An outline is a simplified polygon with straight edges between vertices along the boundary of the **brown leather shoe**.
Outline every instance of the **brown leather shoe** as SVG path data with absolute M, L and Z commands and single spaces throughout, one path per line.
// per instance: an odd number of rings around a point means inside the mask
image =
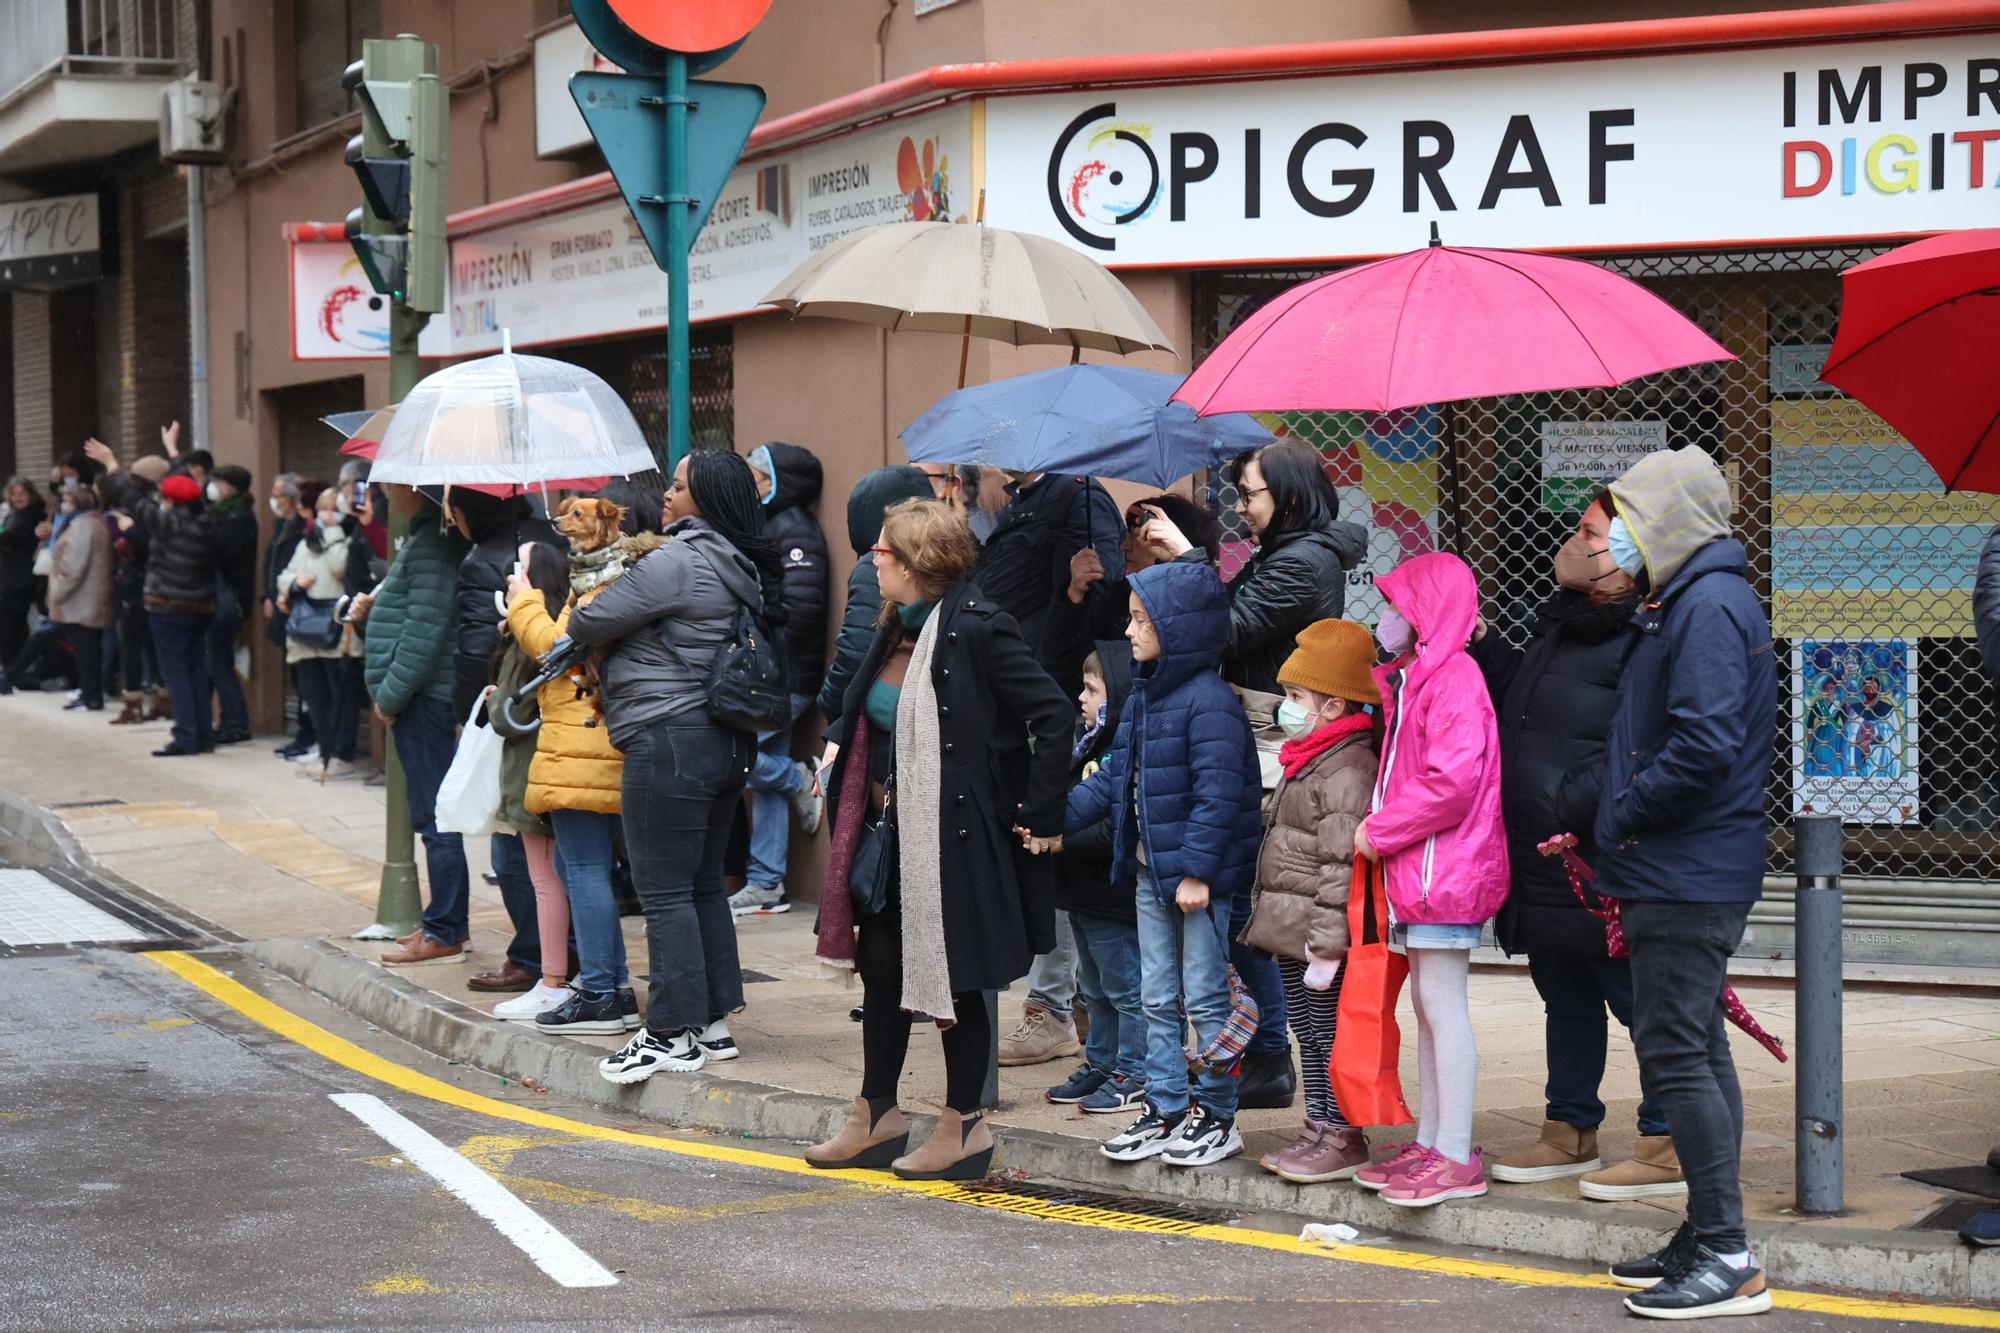
M 831 1139 L 806 1149 L 804 1157 L 809 1166 L 821 1169 L 880 1169 L 888 1166 L 903 1154 L 907 1147 L 910 1125 L 893 1099 L 874 1106 L 865 1098 L 857 1097 L 841 1130 Z
M 1490 1163 L 1487 1169 L 1493 1179 L 1507 1183 L 1534 1183 L 1597 1171 L 1602 1165 L 1595 1129 L 1583 1129 L 1558 1121 L 1545 1121 L 1538 1142 Z
M 976 1113 L 968 1119 L 951 1109 L 940 1111 L 933 1133 L 918 1150 L 892 1162 L 891 1169 L 896 1176 L 910 1180 L 982 1180 L 988 1173 L 996 1146 L 982 1113 Z
M 1666 1136 L 1640 1136 L 1630 1160 L 1583 1177 L 1579 1183 L 1579 1192 L 1585 1199 L 1616 1202 L 1658 1197 L 1685 1197 L 1688 1189 L 1671 1138 Z
M 538 979 L 510 959 L 505 961 L 499 968 L 471 976 L 467 982 L 468 989 L 475 992 L 492 993 L 515 993 L 529 991 Z
M 421 935 L 416 941 L 403 948 L 384 955 L 380 961 L 387 966 L 415 966 L 466 962 L 468 957 L 464 944 L 447 946 L 425 935 Z

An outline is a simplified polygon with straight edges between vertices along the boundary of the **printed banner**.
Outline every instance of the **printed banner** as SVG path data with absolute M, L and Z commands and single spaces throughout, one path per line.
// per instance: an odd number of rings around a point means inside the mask
M 1651 419 L 1636 421 L 1548 421 L 1541 424 L 1542 508 L 1557 514 L 1580 514 L 1605 485 L 1647 454 L 1667 447 L 1666 422 Z
M 297 361 L 387 358 L 389 344 L 389 301 L 375 292 L 347 242 L 294 242 L 289 245 L 292 355 Z M 447 323 L 434 315 L 419 338 L 419 350 L 426 357 L 450 355 Z
M 1918 818 L 1917 659 L 1915 644 L 1907 639 L 1878 640 L 1808 639 L 1794 646 L 1792 665 L 1796 693 L 1792 727 L 1793 813 L 1836 814 L 1849 824 L 1911 824 Z

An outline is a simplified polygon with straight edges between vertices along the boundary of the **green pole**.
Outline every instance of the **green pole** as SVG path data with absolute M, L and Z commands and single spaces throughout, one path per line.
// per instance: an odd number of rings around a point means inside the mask
M 386 827 L 383 862 L 375 923 L 358 934 L 357 938 L 399 939 L 418 929 L 422 903 L 414 853 L 414 831 L 410 820 L 404 771 L 397 753 L 393 728 L 389 728 L 385 770 Z M 390 327 L 390 402 L 400 404 L 422 376 L 417 340 L 429 317 L 428 312 L 412 311 L 399 301 L 392 304 Z M 390 522 L 392 553 L 409 530 L 407 520 L 392 514 Z
M 689 197 L 687 149 L 688 77 L 687 58 L 683 52 L 665 52 L 665 198 L 667 209 L 667 231 L 669 302 L 668 350 L 669 362 L 669 444 L 667 468 L 670 475 L 691 447 L 690 416 L 691 407 L 688 272 L 690 211 L 694 201 Z

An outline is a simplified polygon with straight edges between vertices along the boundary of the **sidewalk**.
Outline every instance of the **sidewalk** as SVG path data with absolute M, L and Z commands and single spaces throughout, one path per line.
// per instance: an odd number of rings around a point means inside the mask
M 372 963 L 382 950 L 347 938 L 372 920 L 383 828 L 382 792 L 355 782 L 322 786 L 304 781 L 270 753 L 276 737 L 193 760 L 152 760 L 165 724 L 110 729 L 101 714 L 62 713 L 60 694 L 0 697 L 0 789 L 54 812 L 97 866 L 245 941 L 323 941 L 355 960 L 346 975 L 382 979 Z M 1992 990 L 1911 990 L 1849 985 L 1846 1010 L 1847 1216 L 1807 1220 L 1792 1216 L 1793 1070 L 1735 1034 L 1748 1120 L 1743 1168 L 1750 1219 L 1832 1247 L 1863 1240 L 1902 1265 L 1908 1280 L 1851 1278 L 1844 1285 L 1949 1297 L 2000 1297 L 2000 1257 L 1965 1258 L 1947 1232 L 1914 1228 L 1954 1195 L 1900 1178 L 1903 1171 L 1980 1163 L 2000 1136 L 2000 976 Z M 860 996 L 817 980 L 810 909 L 739 923 L 750 1006 L 732 1025 L 745 1057 L 709 1071 L 707 1099 L 729 1101 L 735 1084 L 811 1095 L 815 1116 L 845 1102 L 859 1084 L 860 1035 L 846 1014 Z M 1568 1181 L 1496 1188 L 1489 1199 L 1394 1220 L 1418 1236 L 1580 1258 L 1622 1240 L 1628 1227 L 1670 1227 L 1680 1206 L 1583 1204 Z M 1542 1006 L 1522 970 L 1485 967 L 1472 978 L 1473 1015 L 1482 1063 L 1475 1139 L 1495 1155 L 1533 1139 L 1542 1121 Z M 1161 1172 L 1104 1176 L 1144 1189 L 1174 1189 L 1247 1208 L 1346 1217 L 1382 1230 L 1391 1210 L 1362 1210 L 1345 1187 L 1289 1187 L 1255 1170 L 1254 1157 L 1290 1137 L 1298 1112 L 1245 1112 L 1246 1160 L 1190 1177 Z M 1002 1104 L 995 1126 L 1022 1131 L 1021 1143 L 1066 1148 L 1081 1172 L 1117 1124 L 1046 1104 L 1040 1093 L 1068 1072 L 1067 1061 L 1002 1072 Z M 496 890 L 474 878 L 472 964 L 418 968 L 401 974 L 410 987 L 380 987 L 448 1011 L 439 999 L 484 1012 L 497 1000 L 465 991 L 464 977 L 498 960 L 510 930 Z M 1603 1094 L 1611 1112 L 1602 1137 L 1607 1162 L 1629 1153 L 1639 1087 L 1630 1044 L 1615 1030 Z M 1737 984 L 1752 1012 L 1789 1045 L 1793 1037 L 1793 991 L 1784 980 L 1745 978 Z M 937 1042 L 920 1034 L 913 1043 L 906 1106 L 932 1111 L 944 1083 Z M 500 1049 L 520 1050 L 516 1037 L 563 1048 L 571 1043 L 458 1012 Z M 641 920 L 624 922 L 640 980 L 645 952 Z M 1019 1015 L 1019 992 L 1002 998 L 1003 1033 Z M 712 1119 L 703 1121 L 747 1132 L 773 1121 Z M 288 957 L 345 961 L 322 950 L 289 949 Z M 1970 1264 L 1972 1286 L 1939 1275 Z M 1405 999 L 1406 1070 L 1415 1070 Z M 1050 1156 L 1025 1150 L 1041 1174 Z M 1841 1284 L 1838 1265 L 1814 1280 Z M 485 849 L 468 845 L 477 876 Z M 574 1045 L 615 1046 L 607 1039 L 576 1039 Z

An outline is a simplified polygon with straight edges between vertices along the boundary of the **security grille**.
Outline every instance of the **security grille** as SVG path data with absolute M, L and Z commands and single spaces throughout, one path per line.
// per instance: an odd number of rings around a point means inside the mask
M 1790 821 L 1797 812 L 1837 813 L 1848 823 L 1849 889 L 1850 958 L 2000 965 L 2000 891 L 1987 887 L 1996 841 L 1994 697 L 1972 641 L 1970 593 L 1979 545 L 2000 516 L 2000 498 L 1947 494 L 1925 461 L 1868 409 L 1816 380 L 1838 322 L 1840 270 L 1882 251 L 1854 248 L 1631 257 L 1596 261 L 1642 282 L 1700 325 L 1740 359 L 1653 376 L 1616 389 L 1489 398 L 1392 414 L 1310 413 L 1266 417 L 1275 431 L 1318 447 L 1341 494 L 1343 516 L 1370 527 L 1369 560 L 1350 575 L 1349 615 L 1371 622 L 1381 607 L 1372 580 L 1410 555 L 1439 548 L 1463 555 L 1479 577 L 1488 622 L 1515 644 L 1526 642 L 1537 606 L 1553 591 L 1552 556 L 1598 488 L 1646 450 L 1699 443 L 1721 463 L 1737 495 L 1736 525 L 1775 628 L 1781 707 L 1770 799 L 1774 896 L 1759 916 L 1789 923 Z M 1204 353 L 1265 300 L 1316 272 L 1203 274 L 1196 282 L 1197 354 Z M 1230 536 L 1226 575 L 1250 553 L 1231 487 L 1218 477 L 1209 490 Z M 1762 952 L 1786 952 L 1789 929 L 1757 933 Z

